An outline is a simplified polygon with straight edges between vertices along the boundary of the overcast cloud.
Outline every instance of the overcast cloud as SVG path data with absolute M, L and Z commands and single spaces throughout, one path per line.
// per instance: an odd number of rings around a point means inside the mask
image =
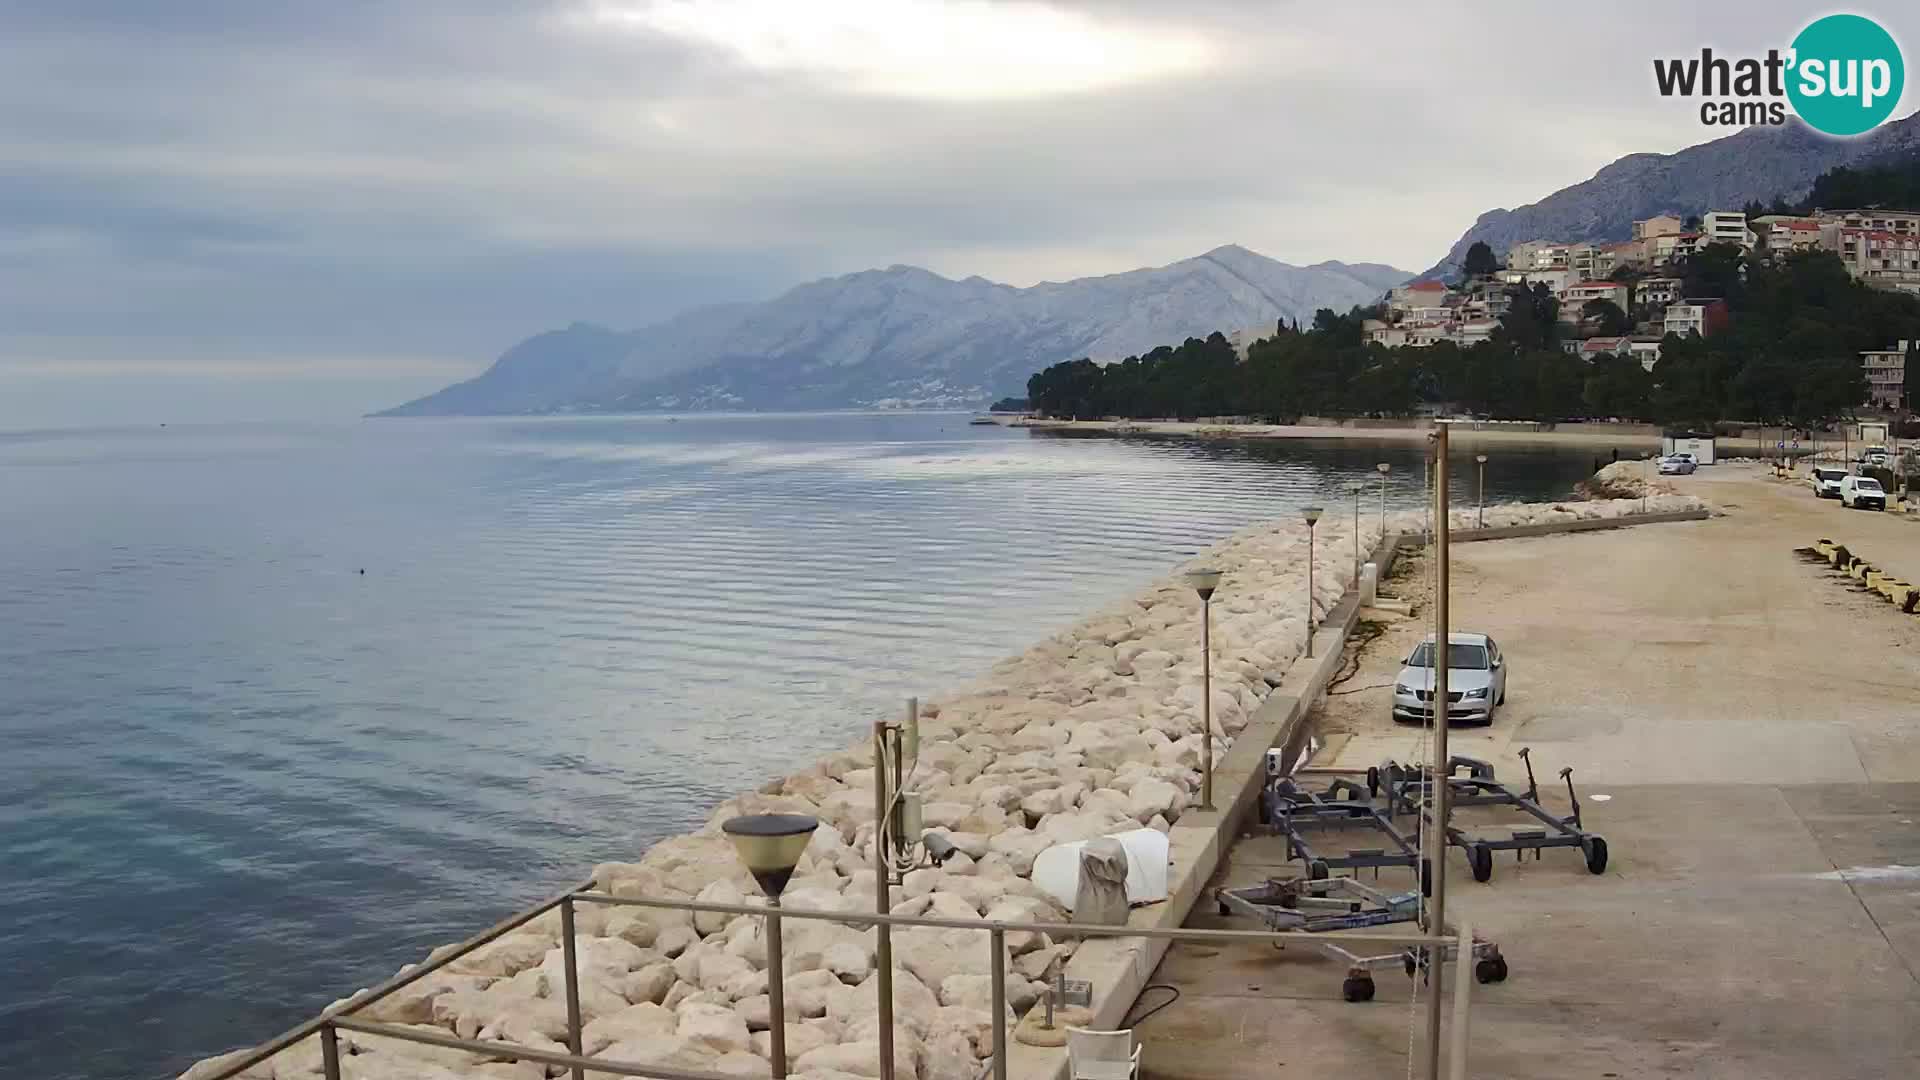
M 1295 264 L 1335 258 L 1425 268 L 1482 210 L 1532 201 L 1631 151 L 1672 151 L 1716 134 L 1652 91 L 1650 59 L 1699 49 L 1761 52 L 1828 8 L 1786 3 L 1595 5 L 1086 2 L 1046 4 L 856 0 L 418 0 L 273 3 L 263 0 L 0 0 L 0 427 L 139 420 L 355 416 L 475 372 L 520 337 L 577 319 L 634 327 L 696 304 L 769 297 L 804 279 L 900 262 L 1021 284 L 1165 263 L 1232 241 Z M 1859 8 L 1911 43 L 1908 9 Z

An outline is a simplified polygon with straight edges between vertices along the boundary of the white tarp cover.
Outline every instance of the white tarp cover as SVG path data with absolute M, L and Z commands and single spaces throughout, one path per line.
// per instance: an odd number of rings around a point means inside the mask
M 1154 829 L 1142 828 L 1112 835 L 1126 849 L 1128 866 L 1125 892 L 1131 905 L 1151 904 L 1167 899 L 1169 841 L 1166 835 Z M 1032 881 L 1065 909 L 1073 910 L 1079 883 L 1080 850 L 1088 841 L 1074 841 L 1053 846 L 1041 852 L 1033 863 Z
M 1125 884 L 1129 869 L 1129 861 L 1125 848 L 1118 839 L 1108 836 L 1087 841 L 1079 850 L 1080 867 L 1075 902 L 1072 909 L 1074 923 L 1098 925 L 1121 925 L 1127 921 L 1129 904 Z

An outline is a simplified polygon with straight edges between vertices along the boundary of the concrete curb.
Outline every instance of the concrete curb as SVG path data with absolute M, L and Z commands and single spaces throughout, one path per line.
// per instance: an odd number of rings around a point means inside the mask
M 1451 535 L 1451 542 L 1458 543 L 1550 535 L 1617 528 L 1638 525 L 1706 520 L 1711 517 L 1711 510 L 1703 508 L 1696 510 L 1653 513 L 1606 519 L 1579 520 L 1543 524 L 1477 529 L 1456 530 Z
M 1218 805 L 1213 812 L 1187 811 L 1170 830 L 1169 898 L 1165 902 L 1131 910 L 1127 925 L 1145 928 L 1176 928 L 1184 924 L 1248 814 L 1253 811 L 1265 771 L 1265 755 L 1270 748 L 1293 745 L 1306 735 L 1303 720 L 1340 666 L 1344 642 L 1360 618 L 1358 593 L 1350 587 L 1314 634 L 1314 659 L 1296 661 L 1258 708 L 1213 772 Z M 1114 938 L 1083 941 L 1066 967 L 1067 978 L 1091 982 L 1093 989 L 1091 1029 L 1118 1029 L 1171 943 L 1164 939 Z M 1032 1046 L 1010 1038 L 1008 1045 L 1008 1075 L 1011 1080 L 1060 1080 L 1066 1075 L 1067 1059 L 1062 1048 Z M 1398 533 L 1385 538 L 1371 555 L 1384 581 L 1402 537 Z

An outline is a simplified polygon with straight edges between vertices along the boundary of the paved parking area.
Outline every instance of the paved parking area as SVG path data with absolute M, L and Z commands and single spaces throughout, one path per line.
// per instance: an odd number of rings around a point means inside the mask
M 1548 851 L 1519 865 L 1506 853 L 1488 884 L 1474 883 L 1459 852 L 1450 853 L 1448 902 L 1506 950 L 1512 973 L 1507 983 L 1476 988 L 1472 1059 L 1474 1077 L 1882 1077 L 1920 1075 L 1920 623 L 1792 556 L 1820 534 L 1851 540 L 1885 564 L 1920 556 L 1920 526 L 1850 511 L 1749 474 L 1702 476 L 1700 487 L 1732 511 L 1715 521 L 1456 546 L 1455 628 L 1491 632 L 1514 662 L 1509 705 L 1489 731 L 1456 730 L 1455 751 L 1494 759 L 1504 780 L 1522 777 L 1514 750 L 1530 745 L 1549 806 L 1566 813 L 1558 767 L 1573 765 L 1588 825 L 1608 838 L 1612 856 L 1605 875 L 1590 876 L 1577 850 Z M 1374 1002 L 1348 1005 L 1339 995 L 1344 966 L 1308 948 L 1175 946 L 1154 977 L 1182 989 L 1181 999 L 1140 1026 L 1151 1077 L 1404 1076 L 1423 1014 L 1409 1008 L 1409 979 L 1381 970 Z M 1426 625 L 1393 625 L 1324 712 L 1334 742 L 1322 759 L 1349 768 L 1412 755 L 1419 736 L 1386 720 L 1386 691 L 1400 656 Z M 1253 837 L 1237 844 L 1215 884 L 1244 885 L 1295 872 L 1275 839 Z M 1462 818 L 1492 830 L 1528 820 L 1478 808 Z M 1203 904 L 1190 925 L 1229 925 Z M 1409 888 L 1410 874 L 1388 871 L 1381 884 Z

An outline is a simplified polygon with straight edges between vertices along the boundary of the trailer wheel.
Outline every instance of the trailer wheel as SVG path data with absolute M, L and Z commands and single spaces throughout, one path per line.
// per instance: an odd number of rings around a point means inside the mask
M 1380 771 L 1378 767 L 1370 766 L 1366 772 L 1366 784 L 1370 798 L 1378 796 L 1380 789 Z
M 1403 957 L 1403 966 L 1406 974 L 1410 979 L 1415 977 L 1418 967 L 1418 961 L 1413 953 L 1410 949 Z
M 1342 995 L 1347 1002 L 1354 1003 L 1372 1000 L 1375 993 L 1375 984 L 1370 975 L 1351 975 L 1344 980 L 1342 986 Z
M 1586 858 L 1587 866 L 1591 874 L 1600 875 L 1605 871 L 1608 861 L 1608 848 L 1605 840 L 1598 836 L 1592 836 L 1586 849 Z
M 1483 844 L 1474 844 L 1467 849 L 1468 860 L 1475 881 L 1483 883 L 1489 881 L 1493 874 L 1494 867 L 1492 851 Z
M 1420 891 L 1423 897 L 1431 898 L 1433 894 L 1431 865 L 1429 861 L 1423 858 L 1419 862 Z
M 1307 870 L 1308 880 L 1326 880 L 1330 875 L 1329 867 L 1324 860 L 1315 859 L 1309 862 Z
M 1501 982 L 1507 978 L 1507 967 L 1504 958 L 1499 956 L 1490 956 L 1480 959 L 1475 966 L 1475 976 L 1477 981 L 1482 984 Z

